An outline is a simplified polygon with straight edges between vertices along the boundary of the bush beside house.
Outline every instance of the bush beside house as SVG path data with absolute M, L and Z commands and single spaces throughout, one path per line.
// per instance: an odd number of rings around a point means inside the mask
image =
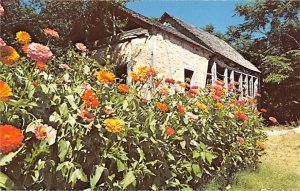
M 8 189 L 105 189 L 150 189 L 154 190 L 171 189 L 201 189 L 213 179 L 217 179 L 225 187 L 236 172 L 248 167 L 256 167 L 264 148 L 265 135 L 259 130 L 262 126 L 260 114 L 255 108 L 256 100 L 250 97 L 237 100 L 238 96 L 233 89 L 226 90 L 221 81 L 208 88 L 188 87 L 186 83 L 158 77 L 158 71 L 145 65 L 137 65 L 130 74 L 132 81 L 130 86 L 117 79 L 113 72 L 115 66 L 108 61 L 103 65 L 84 55 L 87 49 L 83 44 L 76 44 L 77 50 L 70 50 L 63 56 L 55 57 L 47 46 L 31 42 L 30 35 L 24 31 L 17 35 L 17 39 L 24 52 L 19 53 L 7 45 L 1 46 L 0 81 L 0 152 L 1 177 L 0 187 Z M 54 32 L 47 31 L 46 35 L 57 38 Z

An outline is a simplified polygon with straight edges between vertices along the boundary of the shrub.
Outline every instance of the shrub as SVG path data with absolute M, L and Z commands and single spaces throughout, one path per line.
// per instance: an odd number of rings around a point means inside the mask
M 23 189 L 147 189 L 203 189 L 205 185 L 213 179 L 218 179 L 226 185 L 235 172 L 248 167 L 255 167 L 264 147 L 265 136 L 259 129 L 262 125 L 262 119 L 255 109 L 255 99 L 249 98 L 237 101 L 238 96 L 233 89 L 227 91 L 221 82 L 217 81 L 213 86 L 205 89 L 192 87 L 186 92 L 187 84 L 169 79 L 165 80 L 158 78 L 156 69 L 141 64 L 130 74 L 133 80 L 128 86 L 121 81 L 116 84 L 116 77 L 113 73 L 113 65 L 108 61 L 103 65 L 75 50 L 69 50 L 65 55 L 51 59 L 49 49 L 43 47 L 46 52 L 39 53 L 32 50 L 37 58 L 42 57 L 44 62 L 37 64 L 25 57 L 13 64 L 0 64 L 0 79 L 11 92 L 6 97 L 3 93 L 0 103 L 0 125 L 11 125 L 21 130 L 24 136 L 23 145 L 7 154 L 1 153 L 0 162 L 2 168 L 0 185 L 4 188 Z M 1 141 L 7 141 L 9 137 L 0 135 Z

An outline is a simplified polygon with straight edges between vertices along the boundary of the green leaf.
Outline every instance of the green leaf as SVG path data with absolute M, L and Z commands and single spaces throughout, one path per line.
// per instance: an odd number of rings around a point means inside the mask
M 131 171 L 129 171 L 125 176 L 125 177 L 120 183 L 120 184 L 124 190 L 128 185 L 129 185 L 133 183 L 136 179 L 133 172 Z
M 125 166 L 123 162 L 121 160 L 117 160 L 117 168 L 118 172 L 120 172 L 125 170 Z
M 126 110 L 127 106 L 128 108 L 128 104 L 127 100 L 124 100 L 123 105 L 123 110 Z
M 186 142 L 186 141 L 181 141 L 180 144 L 183 150 L 184 148 L 185 150 Z
M 23 147 L 24 145 L 20 147 L 17 151 L 8 153 L 9 154 L 0 154 L 0 166 L 4 166 L 10 163 L 14 157 L 18 154 Z
M 205 155 L 206 160 L 209 162 L 210 165 L 212 162 L 213 156 L 210 152 L 206 152 Z
M 73 95 L 69 95 L 64 97 L 68 98 L 67 99 L 73 110 L 74 108 L 74 110 L 78 109 L 76 102 L 75 104 L 75 99 Z
M 59 106 L 59 110 L 61 115 L 63 116 L 67 116 L 69 112 L 68 107 L 66 103 L 63 103 L 63 104 Z
M 94 190 L 94 189 L 96 185 L 100 179 L 103 172 L 105 168 L 104 166 L 97 165 L 96 167 L 95 174 L 90 176 L 90 185 L 92 190 Z
M 202 172 L 198 164 L 193 164 L 192 167 L 194 174 L 200 178 L 202 177 Z
M 66 141 L 62 139 L 59 141 L 59 155 L 58 155 L 59 157 L 61 162 L 65 160 L 65 157 L 69 151 L 70 147 L 70 142 L 68 141 Z
M 14 184 L 12 180 L 5 174 L 1 172 L 0 173 L 0 188 L 3 188 L 9 190 L 13 188 Z
M 81 180 L 83 182 L 88 182 L 87 176 L 86 175 L 83 171 L 82 169 L 75 169 L 71 175 L 69 181 L 69 183 L 72 183 L 72 187 L 74 186 L 77 181 L 77 180 Z

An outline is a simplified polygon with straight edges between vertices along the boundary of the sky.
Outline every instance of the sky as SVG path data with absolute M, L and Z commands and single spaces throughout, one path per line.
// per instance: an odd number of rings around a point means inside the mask
M 214 24 L 216 31 L 226 32 L 226 27 L 230 25 L 235 25 L 239 24 L 243 22 L 243 18 L 238 16 L 233 17 L 235 5 L 239 3 L 243 3 L 247 2 L 246 0 L 226 1 L 220 1 L 206 0 L 208 1 L 200 0 L 162 0 L 146 0 L 142 1 L 137 1 L 131 2 L 126 5 L 129 9 L 131 9 L 145 16 L 150 17 L 159 17 L 165 12 L 167 12 L 190 24 L 192 24 L 198 27 L 202 27 L 207 24 Z

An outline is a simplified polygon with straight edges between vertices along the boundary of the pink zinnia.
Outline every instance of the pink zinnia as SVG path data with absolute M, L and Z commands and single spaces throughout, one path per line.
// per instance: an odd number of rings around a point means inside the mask
M 261 94 L 259 93 L 254 94 L 257 96 L 255 97 L 261 97 Z
M 277 119 L 274 117 L 269 117 L 269 120 L 274 123 L 277 123 Z
M 2 38 L 0 38 L 0 48 L 2 46 L 6 46 L 6 44 Z
M 57 31 L 47 28 L 45 29 L 44 30 L 44 34 L 47 35 L 57 38 L 59 38 L 59 35 Z
M 70 65 L 64 64 L 59 64 L 59 68 L 67 70 L 73 70 L 68 66 Z
M 48 60 L 52 59 L 53 54 L 49 48 L 49 47 L 43 45 L 38 43 L 32 43 L 28 45 L 27 52 L 27 57 L 28 57 L 35 61 L 47 62 Z
M 237 136 L 236 139 L 239 143 L 244 143 L 244 141 L 245 141 L 243 137 L 241 137 Z
M 81 85 L 81 90 L 88 90 L 92 89 L 91 85 L 87 82 L 83 82 Z
M 82 51 L 85 52 L 87 51 L 87 47 L 82 43 L 76 43 L 75 45 L 77 49 Z
M 0 16 L 4 15 L 4 9 L 2 5 L 0 3 Z

